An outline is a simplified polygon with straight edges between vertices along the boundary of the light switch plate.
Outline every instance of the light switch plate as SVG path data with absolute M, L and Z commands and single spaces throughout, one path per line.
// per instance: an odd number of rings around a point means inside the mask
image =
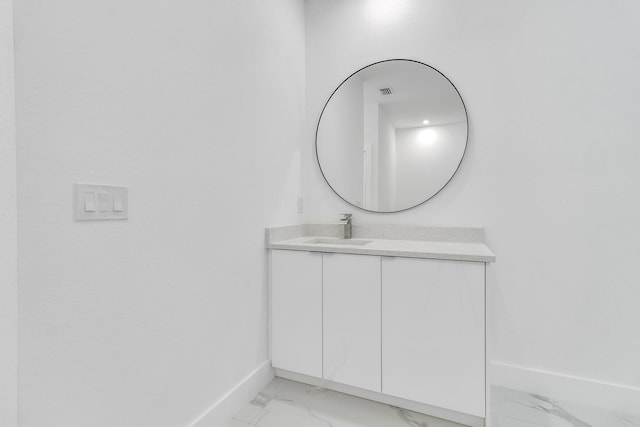
M 112 220 L 124 220 L 128 219 L 128 187 L 75 183 L 74 208 L 75 221 Z

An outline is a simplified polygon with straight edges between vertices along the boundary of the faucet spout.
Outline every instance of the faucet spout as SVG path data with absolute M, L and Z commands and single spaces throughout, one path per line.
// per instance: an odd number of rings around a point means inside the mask
M 340 220 L 341 222 L 344 226 L 344 231 L 343 238 L 346 239 L 351 239 L 352 237 L 352 214 L 345 213 L 347 214 L 340 214 L 344 216 Z

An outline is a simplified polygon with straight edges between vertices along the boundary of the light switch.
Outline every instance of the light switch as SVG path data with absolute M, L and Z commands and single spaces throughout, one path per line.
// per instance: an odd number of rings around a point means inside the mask
M 96 212 L 95 193 L 91 192 L 90 192 L 85 192 L 84 195 L 84 208 L 85 212 Z
M 113 211 L 116 212 L 122 212 L 123 210 L 123 198 L 121 193 L 114 193 L 113 196 Z
M 81 184 L 75 183 L 74 209 L 74 217 L 76 221 L 128 220 L 128 188 L 120 186 L 101 185 L 93 184 Z
M 111 207 L 110 204 L 110 195 L 109 193 L 100 192 L 98 195 L 99 208 L 100 212 L 109 212 Z

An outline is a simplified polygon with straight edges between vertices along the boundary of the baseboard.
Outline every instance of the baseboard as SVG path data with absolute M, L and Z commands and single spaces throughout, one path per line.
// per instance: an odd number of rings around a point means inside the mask
M 491 362 L 490 367 L 490 383 L 494 385 L 542 395 L 559 400 L 603 408 L 611 410 L 640 415 L 640 388 L 627 385 L 623 385 L 567 375 L 536 369 L 523 367 L 500 362 Z
M 318 378 L 281 369 L 276 369 L 276 376 L 287 379 L 355 396 L 389 405 L 395 406 L 422 413 L 447 420 L 453 421 L 465 426 L 472 427 L 485 427 L 485 420 L 482 418 L 413 401 L 383 394 Z
M 217 401 L 202 415 L 189 425 L 189 427 L 218 427 L 225 426 L 242 407 L 252 400 L 275 376 L 275 374 L 270 361 L 266 361 Z

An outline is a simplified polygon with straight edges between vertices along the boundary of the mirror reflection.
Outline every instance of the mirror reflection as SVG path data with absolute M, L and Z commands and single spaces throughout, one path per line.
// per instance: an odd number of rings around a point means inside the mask
M 380 212 L 395 212 L 415 207 L 437 194 L 452 178 L 459 166 L 466 148 L 468 130 L 466 109 L 458 92 L 451 82 L 437 70 L 425 64 L 410 60 L 387 60 L 370 65 L 351 75 L 336 89 L 327 102 L 321 115 L 316 132 L 316 152 L 321 171 L 331 188 L 348 203 L 366 210 Z

